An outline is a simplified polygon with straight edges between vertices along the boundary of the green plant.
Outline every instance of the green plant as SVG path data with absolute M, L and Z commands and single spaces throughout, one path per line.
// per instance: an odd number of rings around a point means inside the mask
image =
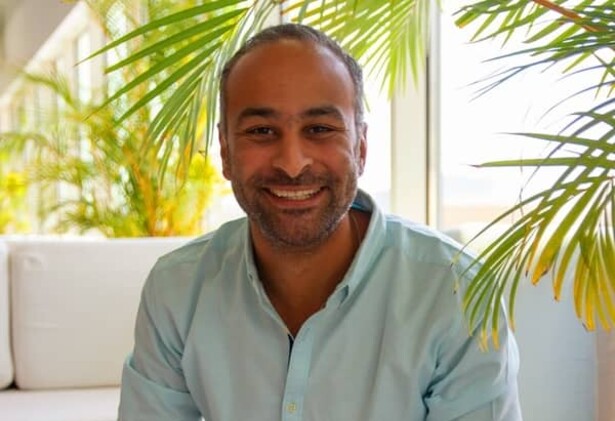
M 486 163 L 482 167 L 520 166 L 533 168 L 560 167 L 560 175 L 552 186 L 522 200 L 486 227 L 479 235 L 483 235 L 495 224 L 514 213 L 521 213 L 520 217 L 478 256 L 484 263 L 466 294 L 466 306 L 473 318 L 478 317 L 480 307 L 491 309 L 498 302 L 509 285 L 509 315 L 514 324 L 514 308 L 516 292 L 521 279 L 527 275 L 535 285 L 547 273 L 552 273 L 554 298 L 560 300 L 566 274 L 571 271 L 576 313 L 588 330 L 594 330 L 599 322 L 605 330 L 615 325 L 615 282 L 613 275 L 615 264 L 615 101 L 613 94 L 615 87 L 615 5 L 609 1 L 557 2 L 544 1 L 506 2 L 488 0 L 470 5 L 463 10 L 456 23 L 462 27 L 474 21 L 480 24 L 475 36 L 484 39 L 501 37 L 506 39 L 523 30 L 527 48 L 502 57 L 522 62 L 506 69 L 484 86 L 485 90 L 493 89 L 507 79 L 534 67 L 544 68 L 555 66 L 570 77 L 583 77 L 586 86 L 582 92 L 595 92 L 597 105 L 588 110 L 581 110 L 571 116 L 569 124 L 559 133 L 517 133 L 548 144 L 548 152 L 540 158 Z M 492 312 L 483 321 L 483 331 L 498 328 L 498 312 Z
M 0 234 L 27 232 L 30 227 L 30 222 L 27 213 L 26 197 L 27 191 L 26 175 L 19 171 L 11 171 L 9 170 L 0 172 Z M 0 154 L 0 160 L 7 159 Z
M 102 111 L 97 104 L 84 104 L 67 89 L 62 79 L 54 76 L 28 75 L 27 80 L 32 84 L 44 86 L 63 98 L 64 110 L 55 121 L 43 124 L 43 129 L 29 132 L 7 132 L 0 134 L 0 144 L 7 150 L 20 150 L 31 144 L 31 157 L 26 163 L 29 185 L 41 188 L 44 199 L 39 210 L 42 219 L 54 220 L 52 230 L 57 232 L 78 231 L 82 233 L 94 230 L 110 237 L 194 235 L 201 232 L 203 212 L 216 192 L 220 178 L 216 171 L 205 157 L 197 156 L 191 160 L 187 168 L 181 168 L 171 177 L 159 178 L 160 155 L 155 149 L 143 150 L 142 145 L 148 126 L 146 121 L 132 119 L 117 126 L 111 106 Z M 176 148 L 168 159 L 175 161 L 187 151 Z M 57 194 L 58 187 L 63 193 Z
M 49 97 L 57 98 L 57 105 L 50 104 L 39 111 L 41 121 L 32 129 L 0 133 L 0 148 L 7 153 L 29 150 L 25 166 L 29 185 L 40 190 L 39 216 L 47 223 L 51 232 L 98 232 L 110 237 L 195 235 L 202 232 L 204 212 L 214 196 L 222 192 L 222 179 L 206 156 L 196 154 L 190 161 L 183 158 L 192 153 L 190 147 L 179 143 L 176 136 L 164 135 L 165 142 L 170 146 L 163 151 L 145 147 L 148 129 L 153 119 L 151 108 L 143 108 L 128 118 L 118 119 L 123 105 L 102 105 L 104 98 L 100 90 L 92 95 L 93 99 L 82 99 L 71 89 L 60 73 L 23 74 L 25 86 L 50 93 Z M 97 10 L 101 25 L 109 35 L 114 32 L 114 20 L 108 17 L 117 2 L 99 2 Z M 120 84 L 131 79 L 140 69 L 126 66 L 114 83 Z M 178 6 L 176 2 L 158 2 L 160 7 L 151 13 L 165 13 Z M 170 162 L 175 171 L 162 178 L 160 168 Z M 124 5 L 123 14 L 130 21 L 130 5 Z M 137 90 L 131 94 L 141 97 L 142 93 Z M 127 103 L 134 97 L 128 96 Z
M 598 73 L 596 79 L 588 78 L 587 90 L 604 96 L 604 100 L 592 109 L 579 111 L 565 130 L 556 134 L 522 134 L 553 145 L 547 156 L 531 160 L 515 160 L 485 164 L 491 166 L 562 167 L 562 175 L 552 187 L 522 201 L 496 221 L 521 210 L 523 215 L 479 256 L 485 263 L 466 292 L 466 309 L 472 322 L 480 318 L 486 339 L 490 330 L 497 331 L 500 298 L 510 289 L 509 316 L 514 317 L 514 299 L 520 279 L 528 273 L 535 283 L 549 270 L 555 273 L 554 294 L 558 298 L 567 268 L 575 267 L 573 284 L 577 312 L 589 330 L 595 327 L 596 315 L 604 327 L 615 325 L 615 284 L 612 273 L 615 262 L 614 202 L 615 100 L 612 96 L 615 80 L 613 49 L 615 45 L 615 7 L 612 1 L 524 0 L 484 0 L 472 2 L 461 10 L 457 23 L 463 28 L 473 23 L 476 40 L 503 38 L 522 33 L 528 48 L 500 58 L 513 66 L 484 85 L 486 91 L 527 69 L 539 66 L 559 67 L 562 72 L 580 75 Z M 240 43 L 263 25 L 265 17 L 278 5 L 290 19 L 320 28 L 337 39 L 391 90 L 406 81 L 408 69 L 417 77 L 424 59 L 431 0 L 264 1 L 214 0 L 149 22 L 107 45 L 107 50 L 162 31 L 168 36 L 147 44 L 137 52 L 110 67 L 110 72 L 144 61 L 153 56 L 162 57 L 156 66 L 152 66 L 108 99 L 111 103 L 165 72 L 164 82 L 149 90 L 123 117 L 130 116 L 172 88 L 171 100 L 160 112 L 149 134 L 152 147 L 171 147 L 161 135 L 170 131 L 181 133 L 180 142 L 192 146 L 198 139 L 193 119 L 204 110 L 208 121 L 204 146 L 210 143 L 217 105 L 216 82 L 220 67 Z M 178 61 L 183 63 L 180 71 L 167 71 Z M 175 26 L 196 20 L 201 23 L 180 27 Z

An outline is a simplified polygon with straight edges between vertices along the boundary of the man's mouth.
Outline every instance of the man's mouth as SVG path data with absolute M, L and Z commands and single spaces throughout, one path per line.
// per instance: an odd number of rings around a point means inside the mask
M 290 200 L 294 200 L 298 201 L 302 200 L 306 200 L 314 196 L 321 191 L 321 188 L 316 188 L 312 189 L 292 190 L 269 189 L 269 192 L 273 195 L 279 198 Z

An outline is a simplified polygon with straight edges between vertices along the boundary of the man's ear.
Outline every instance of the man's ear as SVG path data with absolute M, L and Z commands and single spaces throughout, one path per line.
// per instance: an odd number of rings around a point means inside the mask
M 218 129 L 218 137 L 220 149 L 220 153 L 222 164 L 222 172 L 224 177 L 228 180 L 230 180 L 230 164 L 228 146 L 228 141 L 224 133 L 224 129 L 221 123 L 218 123 L 217 127 Z
M 360 124 L 358 132 L 358 155 L 359 175 L 362 175 L 364 171 L 366 159 L 367 151 L 367 124 L 363 122 Z

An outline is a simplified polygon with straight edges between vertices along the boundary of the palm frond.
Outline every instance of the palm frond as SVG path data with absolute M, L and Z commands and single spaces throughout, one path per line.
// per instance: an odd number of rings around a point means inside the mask
M 512 77 L 535 68 L 545 69 L 556 64 L 566 73 L 585 65 L 603 71 L 598 77 L 602 82 L 599 86 L 615 86 L 615 24 L 612 18 L 615 8 L 611 1 L 601 4 L 591 1 L 585 1 L 580 4 L 573 4 L 569 9 L 565 7 L 570 1 L 500 1 L 486 0 L 466 7 L 460 11 L 461 16 L 456 21 L 461 28 L 472 22 L 483 20 L 483 25 L 476 30 L 476 36 L 488 32 L 476 40 L 483 41 L 526 31 L 524 40 L 530 47 L 496 57 L 490 60 L 510 60 L 516 58 L 523 58 L 523 64 L 510 66 L 503 71 L 483 79 L 483 87 L 479 90 L 479 94 L 484 94 Z M 504 13 L 516 13 L 516 18 L 501 22 Z M 597 61 L 599 66 L 593 66 Z
M 530 133 L 520 135 L 555 144 L 547 157 L 522 160 L 513 160 L 485 163 L 480 167 L 562 167 L 561 175 L 552 186 L 524 200 L 489 225 L 470 242 L 489 231 L 499 221 L 515 212 L 523 214 L 509 230 L 497 239 L 478 256 L 483 265 L 472 282 L 465 303 L 470 318 L 478 316 L 480 308 L 489 308 L 484 300 L 500 300 L 506 284 L 510 283 L 509 314 L 514 326 L 514 295 L 523 274 L 533 283 L 539 282 L 545 274 L 551 273 L 555 299 L 560 300 L 565 276 L 574 267 L 572 286 L 575 293 L 575 309 L 588 330 L 595 329 L 597 319 L 606 328 L 615 326 L 615 296 L 608 264 L 614 260 L 615 231 L 612 226 L 615 198 L 615 118 L 611 112 L 605 113 L 588 112 L 580 114 L 576 129 L 570 133 L 557 135 Z M 488 317 L 495 326 L 493 332 L 497 332 L 498 315 L 494 310 Z
M 465 307 L 471 321 L 483 315 L 483 337 L 488 339 L 487 330 L 491 326 L 493 342 L 497 344 L 497 328 L 499 315 L 496 303 L 501 300 L 507 287 L 509 292 L 509 316 L 514 327 L 515 295 L 519 285 L 524 279 L 537 284 L 545 274 L 551 274 L 555 299 L 559 299 L 568 275 L 572 274 L 572 283 L 577 314 L 588 329 L 595 329 L 597 319 L 606 328 L 615 325 L 615 292 L 606 264 L 614 261 L 615 231 L 613 227 L 615 168 L 615 101 L 610 97 L 615 87 L 615 7 L 611 1 L 521 0 L 483 0 L 472 4 L 459 11 L 457 26 L 476 25 L 474 40 L 502 39 L 506 43 L 515 35 L 521 34 L 528 47 L 493 58 L 500 61 L 522 60 L 522 62 L 482 80 L 478 95 L 482 95 L 510 79 L 531 69 L 557 68 L 568 77 L 582 75 L 585 87 L 554 105 L 549 112 L 569 99 L 588 92 L 606 93 L 607 99 L 587 111 L 573 114 L 571 121 L 558 135 L 534 133 L 516 134 L 549 143 L 552 147 L 546 156 L 533 159 L 497 161 L 479 165 L 483 167 L 527 167 L 535 169 L 529 182 L 545 167 L 561 168 L 561 175 L 550 187 L 522 200 L 485 227 L 471 242 L 487 234 L 499 222 L 513 215 L 518 217 L 513 225 L 483 250 L 474 266 L 483 261 L 465 296 Z
M 428 25 L 431 0 L 392 0 L 384 1 L 362 0 L 325 2 L 303 1 L 288 1 L 283 13 L 293 20 L 304 23 L 324 31 L 335 39 L 367 68 L 369 72 L 381 80 L 381 86 L 386 87 L 390 95 L 395 90 L 407 84 L 409 72 L 415 81 L 419 79 L 425 67 L 425 54 L 428 35 Z
M 26 82 L 62 95 L 64 106 L 55 120 L 46 122 L 31 132 L 5 132 L 0 134 L 0 151 L 18 152 L 27 148 L 32 152 L 28 153 L 26 172 L 29 183 L 50 192 L 40 208 L 41 218 L 46 219 L 53 216 L 57 223 L 49 228 L 58 232 L 77 229 L 81 233 L 94 229 L 108 236 L 189 235 L 201 231 L 202 213 L 217 190 L 216 185 L 220 180 L 208 161 L 204 158 L 192 160 L 185 174 L 164 180 L 159 177 L 160 160 L 156 150 L 143 150 L 142 145 L 149 123 L 147 113 L 137 113 L 119 122 L 112 106 L 102 107 L 95 103 L 85 103 L 66 89 L 63 79 L 54 74 L 27 74 Z M 176 143 L 170 142 L 166 159 L 175 165 L 184 154 Z M 72 193 L 67 196 L 59 196 L 53 192 L 59 184 Z M 190 216 L 182 217 L 180 213 L 188 210 L 187 203 L 192 205 Z M 86 156 L 79 152 L 86 145 Z M 194 170 L 197 165 L 200 170 L 197 177 Z
M 264 24 L 264 20 L 276 5 L 272 1 L 217 0 L 176 12 L 148 22 L 111 42 L 92 56 L 99 55 L 117 47 L 142 42 L 140 47 L 123 59 L 108 67 L 107 72 L 117 72 L 140 65 L 145 69 L 109 97 L 102 107 L 125 99 L 135 90 L 146 88 L 146 92 L 130 103 L 119 117 L 119 123 L 157 99 L 162 106 L 155 115 L 143 149 L 155 148 L 162 151 L 163 160 L 159 170 L 162 178 L 168 167 L 168 159 L 174 146 L 165 139 L 178 139 L 181 148 L 187 148 L 190 152 L 185 159 L 190 159 L 203 142 L 206 150 L 214 130 L 218 96 L 213 95 L 221 67 L 241 43 Z M 205 129 L 198 123 L 201 119 L 206 121 Z M 177 164 L 187 169 L 186 163 L 182 160 Z

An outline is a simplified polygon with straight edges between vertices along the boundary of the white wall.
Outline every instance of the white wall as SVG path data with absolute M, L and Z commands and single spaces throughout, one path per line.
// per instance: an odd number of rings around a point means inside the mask
M 15 70 L 24 66 L 68 13 L 76 5 L 66 3 L 59 0 L 19 0 L 8 10 L 5 17 L 4 30 L 0 35 L 1 46 L 0 51 L 2 55 L 0 62 L 0 93 L 12 79 Z
M 550 277 L 545 277 L 536 287 L 530 284 L 524 285 L 519 290 L 516 307 L 516 336 L 519 346 L 521 364 L 519 376 L 520 397 L 524 421 L 611 421 L 605 414 L 602 418 L 597 418 L 597 381 L 596 334 L 585 331 L 575 314 L 569 288 L 560 302 L 554 301 Z
M 597 333 L 598 341 L 597 363 L 598 377 L 597 386 L 599 391 L 598 400 L 598 415 L 597 419 L 600 421 L 609 421 L 615 419 L 615 331 L 612 330 L 608 332 L 602 331 Z

